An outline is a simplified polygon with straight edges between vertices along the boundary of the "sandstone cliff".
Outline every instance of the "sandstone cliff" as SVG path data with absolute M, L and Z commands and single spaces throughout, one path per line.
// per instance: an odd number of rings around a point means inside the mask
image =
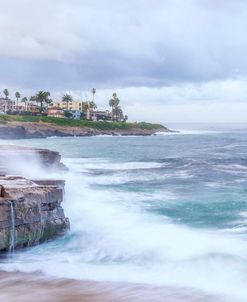
M 62 234 L 69 229 L 69 220 L 65 216 L 61 204 L 63 200 L 64 181 L 52 180 L 33 180 L 27 179 L 21 176 L 5 176 L 9 172 L 13 174 L 18 173 L 9 167 L 8 162 L 16 156 L 26 156 L 30 159 L 38 156 L 40 164 L 47 168 L 57 169 L 64 168 L 60 161 L 60 157 L 59 153 L 43 149 L 35 149 L 12 146 L 0 146 L 0 239 L 0 250 L 5 251 L 37 244 L 56 236 Z
M 34 245 L 40 243 L 57 235 L 62 234 L 69 228 L 69 221 L 65 216 L 61 204 L 63 197 L 63 182 L 56 182 L 48 181 L 47 184 L 44 180 L 42 184 L 20 177 L 14 177 L 2 176 L 0 179 L 0 236 L 0 250 L 13 250 L 16 248 L 24 247 Z
M 15 139 L 38 138 L 44 138 L 54 136 L 62 137 L 77 136 L 91 136 L 102 135 L 125 136 L 129 135 L 136 136 L 147 136 L 154 135 L 155 133 L 160 131 L 165 132 L 172 132 L 172 131 L 164 127 L 160 129 L 145 129 L 137 128 L 125 129 L 103 130 L 99 130 L 87 127 L 64 126 L 41 122 L 37 123 L 27 122 L 12 122 L 5 125 L 0 126 L 0 139 Z

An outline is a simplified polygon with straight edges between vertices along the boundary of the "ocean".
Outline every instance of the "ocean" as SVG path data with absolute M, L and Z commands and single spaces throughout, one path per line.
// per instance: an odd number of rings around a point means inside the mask
M 69 171 L 64 173 L 49 175 L 37 167 L 27 165 L 24 172 L 28 176 L 61 178 L 66 180 L 65 199 L 63 206 L 71 224 L 71 231 L 65 236 L 38 246 L 18 251 L 6 259 L 1 259 L 0 270 L 30 272 L 39 270 L 50 276 L 72 278 L 80 280 L 133 283 L 172 288 L 180 288 L 203 293 L 204 297 L 214 296 L 213 301 L 225 301 L 238 302 L 247 301 L 247 130 L 214 130 L 181 131 L 177 134 L 168 134 L 160 133 L 156 136 L 144 137 L 115 137 L 105 136 L 74 138 L 55 138 L 10 141 L 6 142 L 27 146 L 44 147 L 61 152 L 63 162 L 69 167 Z

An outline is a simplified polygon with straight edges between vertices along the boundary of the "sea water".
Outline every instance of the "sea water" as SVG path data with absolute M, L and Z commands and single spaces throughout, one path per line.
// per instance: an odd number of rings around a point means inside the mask
M 71 231 L 65 236 L 39 246 L 16 252 L 9 260 L 1 261 L 0 269 L 5 270 L 18 270 L 28 272 L 40 270 L 49 275 L 86 280 L 130 282 L 199 290 L 223 298 L 227 301 L 247 301 L 247 135 L 247 131 L 183 131 L 179 134 L 163 134 L 147 137 L 112 137 L 108 136 L 77 138 L 55 138 L 14 141 L 12 143 L 37 147 L 44 147 L 61 152 L 63 163 L 69 167 L 69 171 L 62 174 L 47 175 L 45 171 L 39 170 L 40 177 L 58 177 L 66 180 L 65 200 L 63 206 L 71 224 Z M 31 166 L 23 172 L 30 176 L 34 170 L 37 177 L 37 167 Z

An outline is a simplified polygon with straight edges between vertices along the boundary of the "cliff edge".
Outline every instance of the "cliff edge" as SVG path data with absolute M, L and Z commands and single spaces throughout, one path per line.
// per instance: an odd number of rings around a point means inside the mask
M 65 168 L 60 161 L 60 157 L 59 153 L 43 149 L 36 149 L 11 146 L 0 146 L 0 251 L 12 251 L 17 248 L 35 245 L 59 235 L 64 234 L 69 228 L 69 220 L 65 215 L 61 204 L 63 200 L 63 195 L 65 182 L 61 180 L 28 179 L 24 177 L 15 175 L 7 175 L 8 172 L 15 173 L 8 165 L 6 161 L 7 157 L 10 159 L 14 156 L 22 156 L 24 154 L 30 158 L 34 156 L 38 156 L 40 163 L 43 167 L 55 169 Z
M 128 123 L 100 121 L 75 120 L 50 117 L 41 117 L 33 116 L 29 117 L 17 116 L 7 116 L 0 116 L 0 139 L 15 139 L 38 138 L 44 138 L 53 136 L 57 136 L 61 137 L 66 136 L 92 136 L 101 135 L 124 136 L 146 136 L 155 135 L 156 132 L 175 132 L 159 124 L 153 124 L 144 122 L 136 123 Z

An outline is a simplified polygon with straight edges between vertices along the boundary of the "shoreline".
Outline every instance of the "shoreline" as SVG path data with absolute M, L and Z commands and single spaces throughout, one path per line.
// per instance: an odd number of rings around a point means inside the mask
M 68 125 L 61 125 L 53 123 L 43 122 L 25 122 L 15 121 L 0 125 L 0 139 L 23 139 L 36 138 L 59 137 L 86 137 L 102 135 L 117 136 L 149 136 L 154 135 L 158 132 L 171 133 L 177 132 L 160 125 L 159 127 L 150 125 L 150 128 L 143 128 L 139 126 L 134 127 L 118 128 L 110 128 L 111 124 L 107 125 L 109 128 L 103 129 L 99 129 L 88 126 Z
M 18 272 L 0 272 L 0 297 L 3 301 L 14 302 L 22 302 L 33 301 L 35 295 L 35 301 L 40 302 L 50 301 L 57 302 L 99 302 L 112 302 L 110 301 L 129 302 L 165 302 L 227 302 L 222 296 L 210 294 L 198 289 L 175 286 L 162 286 L 146 284 L 108 281 L 78 280 L 53 276 L 45 275 L 39 272 L 30 273 Z M 60 166 L 60 156 L 58 152 L 50 151 L 47 149 L 34 149 L 44 155 L 42 162 L 49 166 L 51 165 L 51 161 Z M 13 151 L 8 150 L 9 146 L 2 145 L 2 153 L 7 152 L 13 161 L 13 156 L 18 150 L 28 158 L 30 164 L 30 155 L 33 151 L 33 148 L 27 147 L 16 147 L 12 146 Z M 6 254 L 9 262 L 14 261 L 15 254 L 10 255 Z M 36 180 L 37 185 L 43 185 L 42 180 Z M 48 186 L 52 185 L 49 182 Z M 123 279 L 128 279 L 128 276 Z M 49 153 L 52 152 L 54 156 Z M 47 184 L 47 180 L 44 182 Z

